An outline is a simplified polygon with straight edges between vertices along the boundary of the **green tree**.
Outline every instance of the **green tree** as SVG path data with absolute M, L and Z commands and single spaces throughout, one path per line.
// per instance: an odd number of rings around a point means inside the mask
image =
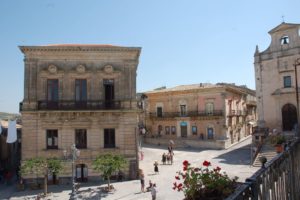
M 44 195 L 47 195 L 47 188 L 48 174 L 53 174 L 57 175 L 62 171 L 63 167 L 62 162 L 60 159 L 56 158 L 49 158 L 35 157 L 37 158 L 33 158 L 23 161 L 23 162 L 21 166 L 20 172 L 22 176 L 25 175 L 31 174 L 42 175 L 44 176 Z
M 120 170 L 121 169 L 126 165 L 127 161 L 122 155 L 104 154 L 97 156 L 97 157 L 92 163 L 94 170 L 100 173 L 107 179 L 108 183 L 108 190 L 110 190 L 110 178 L 113 173 Z

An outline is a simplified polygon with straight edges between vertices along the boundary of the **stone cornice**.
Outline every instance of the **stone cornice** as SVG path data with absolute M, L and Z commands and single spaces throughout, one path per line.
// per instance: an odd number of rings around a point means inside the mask
M 137 59 L 139 58 L 141 50 L 141 47 L 122 47 L 118 46 L 100 45 L 56 45 L 50 46 L 52 45 L 48 46 L 19 46 L 19 47 L 23 54 L 38 52 L 91 52 L 95 53 L 100 52 L 106 52 L 110 53 L 115 52 L 128 52 L 137 53 L 136 58 Z

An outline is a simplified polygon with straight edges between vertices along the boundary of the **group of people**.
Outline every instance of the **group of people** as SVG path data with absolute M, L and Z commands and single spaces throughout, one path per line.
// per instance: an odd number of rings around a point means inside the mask
M 162 162 L 164 166 L 167 162 L 167 164 L 171 164 L 172 166 L 173 162 L 173 153 L 166 153 L 168 154 L 164 153 L 163 152 L 162 158 Z
M 148 185 L 145 191 L 145 176 L 143 170 L 140 169 L 140 174 L 141 188 L 141 192 L 151 192 L 152 200 L 156 200 L 156 194 L 157 192 L 156 185 L 154 182 L 153 184 L 151 180 L 149 180 L 149 187 Z
M 162 162 L 164 166 L 167 162 L 167 164 L 171 164 L 172 166 L 173 162 L 174 153 L 173 150 L 173 145 L 171 142 L 168 147 L 168 151 L 167 155 L 166 153 L 163 153 L 162 158 Z M 156 160 L 154 163 L 154 170 L 155 174 L 159 174 L 158 163 Z
M 141 192 L 151 192 L 152 200 L 155 200 L 156 198 L 157 189 L 156 188 L 156 184 L 149 180 L 149 184 L 145 191 L 145 176 L 143 170 L 140 169 L 139 171 L 141 186 Z M 167 153 L 163 153 L 162 157 L 162 161 L 163 165 L 168 164 L 173 164 L 173 155 L 174 157 L 173 148 L 173 143 L 170 142 L 169 146 L 168 147 L 168 151 Z M 159 165 L 158 161 L 155 161 L 153 165 L 154 165 L 154 170 L 155 174 L 159 174 L 159 170 L 158 165 Z M 142 151 L 140 153 L 140 159 L 143 160 L 144 155 Z

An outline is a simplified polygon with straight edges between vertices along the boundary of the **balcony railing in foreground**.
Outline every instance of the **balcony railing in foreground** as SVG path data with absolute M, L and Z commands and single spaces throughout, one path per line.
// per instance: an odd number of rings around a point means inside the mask
M 245 200 L 243 199 L 252 200 L 299 200 L 300 198 L 300 143 L 298 138 L 296 141 L 287 146 L 286 150 L 273 159 L 266 167 L 263 167 L 259 170 L 251 177 L 246 180 L 235 192 L 225 200 Z
M 215 110 L 210 112 L 204 111 L 192 111 L 183 113 L 181 112 L 165 112 L 161 113 L 151 112 L 149 113 L 150 117 L 164 118 L 181 117 L 193 117 L 210 116 L 223 116 L 223 111 L 221 110 Z
M 63 100 L 61 101 L 38 101 L 38 105 L 37 106 L 38 110 L 98 110 L 121 109 L 121 101 L 105 101 L 101 100 L 95 101 L 88 100 L 90 101 L 77 101 L 67 100 Z

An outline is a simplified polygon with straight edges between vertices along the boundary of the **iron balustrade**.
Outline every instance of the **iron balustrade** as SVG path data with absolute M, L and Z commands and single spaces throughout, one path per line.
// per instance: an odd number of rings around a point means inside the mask
M 204 111 L 191 111 L 183 113 L 181 112 L 164 112 L 161 114 L 159 114 L 155 112 L 151 112 L 149 113 L 150 117 L 162 118 L 166 118 L 183 117 L 198 117 L 205 116 L 203 117 L 212 116 L 223 116 L 223 110 L 215 110 L 210 112 Z
M 238 200 L 242 199 L 253 200 L 271 200 L 275 199 L 290 200 L 300 200 L 300 145 L 299 138 L 289 145 L 287 145 L 285 151 L 274 158 L 272 160 L 267 166 L 263 167 L 254 174 L 250 178 L 246 179 L 246 182 L 239 186 L 233 194 L 225 200 Z
M 121 109 L 121 101 L 115 101 L 95 100 L 81 101 L 67 100 L 63 100 L 59 101 L 38 101 L 37 109 L 40 110 L 106 110 L 117 109 Z

